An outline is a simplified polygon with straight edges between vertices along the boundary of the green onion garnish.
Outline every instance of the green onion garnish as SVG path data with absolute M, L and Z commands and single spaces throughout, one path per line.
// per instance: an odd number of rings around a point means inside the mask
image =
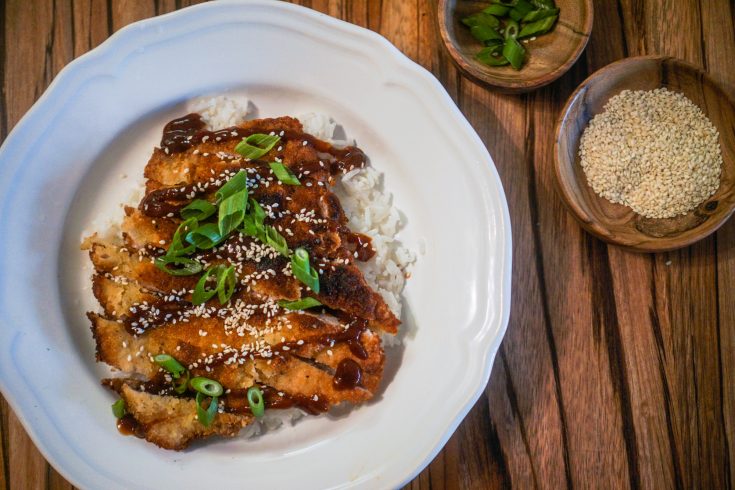
M 197 418 L 200 423 L 206 427 L 209 427 L 213 421 L 216 415 L 218 407 L 218 399 L 216 396 L 211 398 L 207 409 L 202 408 L 202 404 L 207 396 L 200 392 L 196 394 Z
M 299 300 L 293 301 L 288 301 L 282 300 L 278 301 L 279 306 L 285 309 L 292 310 L 302 310 L 318 306 L 322 306 L 322 303 L 315 299 L 310 297 L 306 297 Z
M 186 370 L 175 358 L 167 354 L 159 354 L 154 357 L 154 361 L 160 366 L 167 371 L 172 374 L 173 378 L 179 378 Z
M 274 227 L 270 226 L 265 226 L 265 231 L 266 243 L 276 250 L 282 255 L 289 257 L 289 251 L 288 246 L 285 239 Z
M 279 181 L 280 181 L 284 184 L 293 185 L 301 185 L 298 179 L 283 163 L 279 162 L 272 162 L 268 164 Z
M 221 304 L 224 304 L 228 302 L 233 294 L 237 283 L 237 279 L 234 266 L 230 266 L 226 268 L 221 265 L 217 273 L 217 292 L 218 298 Z
M 195 260 L 183 257 L 169 256 L 163 256 L 155 259 L 154 264 L 161 270 L 171 275 L 178 276 L 187 276 L 199 273 L 202 269 L 202 265 Z M 179 266 L 181 267 L 173 268 L 169 267 L 169 265 Z
M 249 201 L 250 211 L 254 218 L 256 222 L 259 226 L 263 225 L 266 214 L 264 210 L 256 200 L 251 198 Z
M 247 397 L 250 408 L 253 414 L 257 418 L 262 417 L 265 410 L 265 406 L 264 402 L 263 393 L 257 386 L 252 386 L 254 387 L 249 388 L 247 393 Z
M 247 172 L 244 170 L 240 170 L 237 174 L 227 181 L 223 186 L 219 188 L 215 194 L 218 203 L 221 203 L 223 200 L 232 195 L 247 188 Z
M 170 246 L 165 255 L 171 257 L 176 257 L 190 254 L 196 250 L 196 246 L 192 245 L 185 247 L 182 241 L 182 235 L 184 236 L 197 227 L 198 227 L 198 222 L 196 218 L 189 218 L 182 222 L 174 233 Z
M 111 407 L 114 416 L 119 419 L 126 415 L 126 409 L 124 400 L 121 398 L 114 402 Z
M 476 26 L 497 27 L 499 26 L 499 20 L 488 12 L 481 12 L 469 16 L 462 19 L 461 22 L 468 27 L 472 28 Z
M 309 265 L 309 253 L 303 248 L 297 248 L 291 258 L 291 265 L 295 277 L 311 289 L 314 293 L 319 293 L 320 287 L 318 274 L 316 270 Z
M 511 66 L 517 70 L 521 68 L 525 54 L 525 50 L 517 40 L 513 37 L 507 37 L 502 53 L 505 58 L 510 62 Z
M 241 230 L 243 234 L 257 238 L 264 242 L 266 241 L 266 238 L 264 226 L 265 212 L 258 202 L 250 197 L 249 201 L 248 212 L 244 218 Z
M 280 136 L 256 133 L 245 138 L 235 147 L 235 151 L 237 152 L 247 159 L 251 160 L 260 158 L 271 150 L 280 139 Z
M 190 374 L 187 369 L 183 374 L 178 380 L 174 380 L 173 384 L 174 386 L 174 391 L 178 394 L 182 394 L 186 392 L 190 378 Z
M 253 237 L 258 239 L 265 242 L 264 228 L 262 226 L 258 226 L 254 218 L 251 214 L 246 214 L 243 219 L 242 226 L 240 230 L 244 235 Z
M 234 266 L 225 267 L 224 265 L 218 265 L 207 270 L 197 283 L 192 294 L 192 304 L 199 305 L 207 302 L 216 294 L 217 294 L 221 304 L 227 303 L 233 294 L 237 284 L 237 279 Z M 213 288 L 207 288 L 207 282 L 212 274 L 216 279 L 216 286 Z
M 533 22 L 546 18 L 559 15 L 559 8 L 543 8 L 541 9 L 535 10 L 526 14 L 522 20 L 522 22 L 526 23 Z M 518 35 L 522 38 L 523 36 Z
M 495 28 L 484 25 L 477 25 L 472 27 L 471 27 L 470 31 L 473 37 L 479 41 L 485 43 L 489 41 L 494 40 L 503 39 L 502 35 L 498 32 Z
M 487 47 L 480 50 L 475 56 L 477 60 L 481 62 L 490 66 L 501 66 L 508 65 L 509 61 L 502 56 L 498 56 L 502 50 L 502 42 L 499 46 L 497 45 L 491 47 Z
M 518 35 L 519 38 L 523 38 L 532 36 L 541 35 L 549 31 L 555 23 L 559 15 L 551 15 L 527 24 L 523 27 Z
M 203 199 L 196 199 L 180 210 L 181 217 L 184 219 L 194 219 L 202 221 L 211 216 L 215 213 L 217 209 L 214 205 Z
M 485 8 L 482 12 L 486 14 L 498 17 L 503 17 L 507 14 L 511 7 L 500 4 L 495 4 Z
M 502 66 L 510 64 L 515 70 L 520 70 L 526 56 L 526 48 L 518 42 L 519 39 L 530 38 L 547 33 L 553 28 L 559 17 L 560 10 L 553 0 L 492 0 L 492 4 L 481 11 L 461 19 L 462 23 L 469 28 L 471 34 L 484 45 L 485 49 L 480 50 L 475 56 L 478 61 L 489 66 Z
M 222 395 L 223 391 L 222 385 L 218 382 L 205 377 L 195 377 L 190 380 L 189 384 L 191 388 L 198 392 L 207 396 L 216 397 Z
M 209 290 L 206 286 L 207 281 L 212 274 L 216 273 L 217 268 L 214 267 L 207 270 L 197 283 L 192 294 L 192 303 L 195 305 L 199 305 L 205 303 L 217 293 L 217 287 Z
M 247 188 L 239 191 L 229 196 L 223 200 L 219 206 L 218 221 L 219 232 L 222 237 L 226 237 L 229 233 L 238 227 L 242 222 L 246 212 L 248 203 L 248 191 Z
M 224 237 L 220 234 L 218 225 L 213 223 L 209 223 L 202 225 L 186 235 L 186 241 L 194 245 L 198 248 L 203 250 L 212 248 L 220 243 L 224 240 Z

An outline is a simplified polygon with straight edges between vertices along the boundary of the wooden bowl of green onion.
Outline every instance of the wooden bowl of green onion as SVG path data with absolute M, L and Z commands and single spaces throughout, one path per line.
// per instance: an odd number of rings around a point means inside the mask
M 439 31 L 444 44 L 457 66 L 471 78 L 506 93 L 520 93 L 530 91 L 551 83 L 567 71 L 578 58 L 586 46 L 592 29 L 593 15 L 592 0 L 438 0 Z

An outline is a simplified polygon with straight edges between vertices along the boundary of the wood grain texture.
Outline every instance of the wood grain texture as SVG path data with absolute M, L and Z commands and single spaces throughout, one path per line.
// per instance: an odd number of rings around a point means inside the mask
M 632 254 L 588 235 L 565 209 L 555 190 L 553 165 L 554 123 L 567 98 L 590 73 L 622 57 L 654 54 L 679 57 L 704 69 L 733 96 L 735 88 L 735 6 L 728 0 L 595 0 L 594 28 L 587 48 L 573 68 L 555 82 L 535 92 L 519 96 L 500 95 L 462 76 L 440 44 L 435 0 L 299 0 L 301 4 L 379 32 L 440 80 L 491 151 L 505 188 L 513 224 L 514 258 L 511 320 L 484 394 L 436 459 L 407 487 L 412 489 L 543 488 L 731 488 L 735 474 L 735 300 L 735 221 L 731 220 L 711 236 L 686 249 L 660 254 Z M 0 79 L 0 135 L 4 137 L 64 65 L 97 45 L 126 23 L 189 5 L 188 1 L 158 0 L 8 0 L 0 3 Z M 3 399 L 0 403 L 0 489 L 71 488 L 42 458 Z
M 642 56 L 627 58 L 611 64 L 596 72 L 576 89 L 561 112 L 555 131 L 554 165 L 557 185 L 560 196 L 585 229 L 603 240 L 640 252 L 663 252 L 687 246 L 716 231 L 735 212 L 735 130 L 735 104 L 717 83 L 702 70 L 693 65 L 674 58 L 661 56 Z M 719 133 L 718 139 L 722 157 L 722 166 L 719 187 L 714 194 L 686 214 L 664 219 L 647 218 L 636 213 L 627 206 L 613 203 L 596 194 L 588 182 L 579 157 L 580 140 L 591 119 L 602 113 L 609 100 L 624 90 L 654 90 L 662 87 L 684 95 L 699 107 Z
M 593 0 L 556 0 L 556 5 L 560 8 L 559 17 L 554 28 L 549 32 L 524 45 L 528 52 L 522 70 L 516 70 L 509 66 L 501 67 L 492 67 L 482 63 L 476 59 L 476 55 L 484 47 L 471 34 L 468 28 L 459 22 L 464 18 L 481 11 L 490 2 L 478 0 L 438 0 L 438 23 L 441 39 L 453 60 L 465 75 L 498 91 L 509 93 L 518 93 L 527 92 L 551 83 L 565 73 L 579 57 L 588 41 L 593 22 Z

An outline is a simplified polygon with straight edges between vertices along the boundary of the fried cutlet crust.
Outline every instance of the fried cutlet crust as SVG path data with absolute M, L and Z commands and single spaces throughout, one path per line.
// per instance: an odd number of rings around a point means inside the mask
M 381 382 L 385 358 L 380 338 L 373 330 L 395 333 L 400 323 L 379 295 L 368 286 L 355 262 L 359 256 L 343 210 L 331 188 L 340 174 L 365 163 L 364 154 L 357 149 L 333 150 L 330 145 L 303 133 L 299 120 L 287 117 L 252 121 L 214 133 L 202 130 L 188 135 L 164 133 L 161 148 L 156 148 L 145 170 L 146 195 L 137 208 L 126 207 L 119 239 L 91 236 L 85 243 L 94 267 L 93 290 L 103 312 L 88 314 L 97 347 L 97 360 L 125 373 L 125 377 L 104 382 L 121 395 L 142 437 L 165 449 L 182 449 L 194 440 L 215 435 L 232 436 L 253 420 L 245 395 L 250 386 L 261 386 L 270 409 L 294 406 L 316 414 L 342 402 L 359 403 L 370 399 Z M 236 265 L 238 288 L 225 306 L 215 298 L 200 306 L 191 305 L 191 295 L 199 276 L 172 276 L 153 265 L 156 257 L 165 253 L 180 222 L 178 210 L 197 197 L 214 201 L 213 194 L 242 168 L 247 171 L 249 193 L 266 211 L 266 222 L 282 233 L 290 249 L 307 248 L 313 266 L 318 268 L 321 290 L 317 295 L 306 288 L 290 272 L 289 260 L 265 244 L 236 232 L 216 248 L 192 256 L 206 268 L 219 264 Z M 225 390 L 215 423 L 206 428 L 196 420 L 196 406 L 191 396 L 174 394 L 169 375 L 152 360 L 162 352 L 173 356 L 190 371 L 191 376 L 204 376 L 219 381 Z M 234 151 L 234 146 L 245 136 L 256 132 L 282 134 L 282 142 L 259 161 L 247 161 Z M 319 311 L 295 312 L 279 307 L 278 300 L 295 300 L 308 296 L 316 297 L 325 307 Z M 280 184 L 265 161 L 281 161 L 302 181 L 300 186 Z M 337 382 L 356 369 L 358 376 L 347 387 Z

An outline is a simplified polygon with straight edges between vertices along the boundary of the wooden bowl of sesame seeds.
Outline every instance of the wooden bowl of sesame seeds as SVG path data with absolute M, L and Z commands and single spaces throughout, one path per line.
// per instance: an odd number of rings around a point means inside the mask
M 557 122 L 554 154 L 557 189 L 564 203 L 585 229 L 602 240 L 639 252 L 662 252 L 687 246 L 715 232 L 735 211 L 735 103 L 708 74 L 694 65 L 670 57 L 646 56 L 625 59 L 604 67 L 585 80 L 569 98 Z M 663 88 L 684 96 L 696 106 L 711 124 L 714 137 L 721 153 L 719 185 L 713 185 L 714 192 L 690 210 L 670 217 L 647 217 L 622 204 L 615 203 L 597 194 L 589 182 L 580 158 L 580 142 L 586 129 L 593 118 L 604 111 L 609 101 L 625 91 L 652 91 Z M 688 176 L 692 186 L 702 185 L 708 177 L 696 174 Z M 646 148 L 635 147 L 634 158 L 645 159 Z M 649 200 L 655 203 L 662 198 L 654 193 Z M 654 131 L 668 131 L 665 124 Z M 693 161 L 689 168 L 697 169 L 697 161 Z M 692 131 L 705 131 L 693 124 Z M 616 158 L 621 161 L 629 156 L 621 154 Z M 708 155 L 691 158 L 699 161 Z
M 453 61 L 461 71 L 474 80 L 503 93 L 521 93 L 531 91 L 551 83 L 569 70 L 579 57 L 586 46 L 592 30 L 593 20 L 593 0 L 554 0 L 560 10 L 558 23 L 551 31 L 536 38 L 524 45 L 528 51 L 524 65 L 519 71 L 509 66 L 493 67 L 480 62 L 474 57 L 483 47 L 460 22 L 462 18 L 482 10 L 489 5 L 489 1 L 465 0 L 439 0 L 437 14 L 438 23 L 441 39 Z

